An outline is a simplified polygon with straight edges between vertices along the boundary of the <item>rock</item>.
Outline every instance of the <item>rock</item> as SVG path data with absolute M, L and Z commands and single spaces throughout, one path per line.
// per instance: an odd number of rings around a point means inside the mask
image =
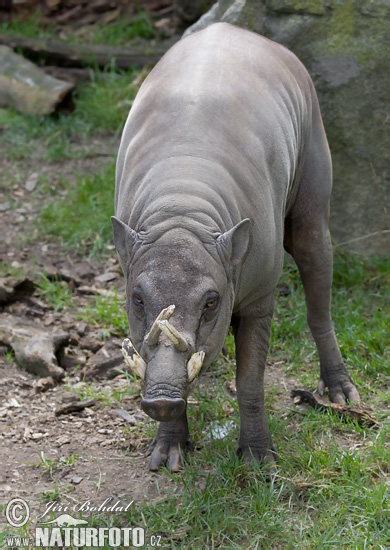
M 27 179 L 25 184 L 25 188 L 28 192 L 32 192 L 35 188 L 39 180 L 39 174 L 35 172 L 31 174 L 30 174 Z
M 44 378 L 41 378 L 37 380 L 34 384 L 34 388 L 37 393 L 44 392 L 56 386 L 56 383 L 52 377 L 48 377 Z
M 81 349 L 85 349 L 95 353 L 101 348 L 103 347 L 104 343 L 103 341 L 98 339 L 90 334 L 88 334 L 88 335 L 82 338 L 79 345 Z
M 95 378 L 107 377 L 108 371 L 123 364 L 123 355 L 121 349 L 121 341 L 118 339 L 112 339 L 107 341 L 101 349 L 88 361 L 84 371 L 85 379 L 88 380 Z
M 63 369 L 58 365 L 55 353 L 60 347 L 66 343 L 68 336 L 66 332 L 59 330 L 51 332 L 24 319 L 14 316 L 0 316 L 0 342 L 8 346 L 12 347 L 15 353 L 15 360 L 28 371 L 39 376 L 44 377 L 50 376 L 55 380 L 59 380 L 63 377 L 64 373 Z
M 138 422 L 137 421 L 134 415 L 130 415 L 126 410 L 120 409 L 113 409 L 109 412 L 115 413 L 121 416 L 124 420 L 130 424 L 134 425 Z
M 119 274 L 116 272 L 112 272 L 108 271 L 96 277 L 95 276 L 95 280 L 101 283 L 104 283 L 109 282 L 117 278 Z
M 209 0 L 174 0 L 172 1 L 175 16 L 179 18 L 182 21 L 188 23 L 186 24 L 192 23 L 198 19 L 202 14 L 206 10 L 211 6 L 213 2 Z M 154 25 L 158 28 L 157 24 Z
M 298 56 L 311 74 L 318 94 L 325 127 L 333 159 L 334 183 L 331 205 L 331 232 L 335 240 L 353 252 L 365 254 L 390 254 L 390 124 L 390 73 L 389 69 L 390 45 L 388 38 L 388 23 L 390 16 L 390 3 L 384 0 L 372 1 L 326 0 L 222 0 L 184 33 L 191 33 L 219 21 L 229 22 L 259 33 L 286 46 Z
M 75 327 L 77 332 L 80 337 L 84 336 L 87 328 L 87 323 L 83 322 L 78 322 Z
M 8 276 L 10 277 L 0 277 L 0 303 L 7 303 L 17 301 L 33 294 L 35 287 L 34 282 L 27 278 L 19 278 Z
M 23 57 L 13 52 L 12 49 L 6 46 L 0 46 L 0 107 L 13 107 L 24 114 L 35 115 L 42 115 L 54 112 L 59 106 L 67 101 L 74 87 L 74 84 L 56 79 L 48 75 L 37 66 Z
M 66 444 L 70 444 L 71 442 L 70 437 L 66 435 L 61 435 L 63 436 L 58 437 L 56 441 L 55 442 L 57 446 L 61 446 Z
M 70 346 L 68 347 L 62 348 L 58 354 L 58 361 L 61 367 L 65 370 L 69 370 L 85 364 L 86 360 L 85 356 L 79 353 L 76 347 L 76 349 Z
M 74 485 L 76 485 L 80 484 L 80 483 L 83 479 L 83 477 L 79 476 L 74 476 L 71 480 L 70 482 Z

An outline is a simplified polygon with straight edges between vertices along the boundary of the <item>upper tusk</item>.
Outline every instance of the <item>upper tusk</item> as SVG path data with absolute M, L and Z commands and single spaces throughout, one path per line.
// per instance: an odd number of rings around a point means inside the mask
M 157 321 L 157 325 L 161 330 L 173 343 L 180 351 L 186 351 L 189 347 L 187 342 L 183 336 L 171 325 L 169 321 L 165 320 Z
M 187 363 L 187 375 L 188 383 L 191 383 L 196 377 L 199 373 L 203 364 L 205 354 L 204 350 L 193 354 Z
M 161 311 L 154 322 L 149 332 L 145 338 L 146 343 L 151 346 L 155 346 L 157 343 L 162 329 L 158 325 L 158 321 L 167 320 L 171 317 L 175 309 L 175 305 L 171 305 Z
M 130 339 L 127 338 L 123 340 L 122 347 L 122 352 L 124 359 L 125 363 L 144 381 L 146 370 L 146 364 L 145 362 L 135 349 Z

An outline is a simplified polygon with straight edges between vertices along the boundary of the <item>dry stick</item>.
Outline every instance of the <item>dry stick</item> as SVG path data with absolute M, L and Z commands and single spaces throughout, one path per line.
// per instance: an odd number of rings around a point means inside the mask
M 355 238 L 335 244 L 334 247 L 337 248 L 343 246 L 343 245 L 358 241 L 375 236 L 381 234 L 390 234 L 390 229 L 384 229 L 386 230 L 381 230 Z
M 360 425 L 366 427 L 380 426 L 380 424 L 373 415 L 372 415 L 366 410 L 362 408 L 354 406 L 341 405 L 336 403 L 331 403 L 328 405 L 319 402 L 311 392 L 304 390 L 291 390 L 291 396 L 297 404 L 303 402 L 316 409 L 322 411 L 326 411 L 331 410 L 337 414 L 343 420 L 349 419 L 350 420 L 355 421 Z
M 177 40 L 171 40 L 165 44 L 160 46 L 110 47 L 112 46 L 71 44 L 51 39 L 35 39 L 12 35 L 0 34 L 0 43 L 15 48 L 19 48 L 26 54 L 35 56 L 44 57 L 47 61 L 51 61 L 58 65 L 77 67 L 88 65 L 97 65 L 101 68 L 110 64 L 114 58 L 115 66 L 121 69 L 127 69 L 130 67 L 141 67 L 150 63 L 157 63 L 160 59 L 173 44 Z
M 65 414 L 71 414 L 71 413 L 80 411 L 88 407 L 91 407 L 95 405 L 95 400 L 91 399 L 79 402 L 73 402 L 63 406 L 55 411 L 55 416 L 59 416 Z

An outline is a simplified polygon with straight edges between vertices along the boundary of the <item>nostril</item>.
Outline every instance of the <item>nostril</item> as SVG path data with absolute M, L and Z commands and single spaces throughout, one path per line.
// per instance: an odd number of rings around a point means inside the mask
M 141 403 L 141 407 L 145 413 L 152 418 L 159 421 L 169 421 L 176 420 L 184 414 L 186 406 L 185 400 L 181 398 L 145 398 Z

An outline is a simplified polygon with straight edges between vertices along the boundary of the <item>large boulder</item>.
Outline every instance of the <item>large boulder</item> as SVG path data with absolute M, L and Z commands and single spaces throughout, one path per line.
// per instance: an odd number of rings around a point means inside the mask
M 288 47 L 301 59 L 311 75 L 317 90 L 333 159 L 334 183 L 331 210 L 331 231 L 336 242 L 355 252 L 363 254 L 389 254 L 390 248 L 390 1 L 386 0 L 221 0 L 185 33 L 189 34 L 217 21 L 229 22 L 257 32 Z

